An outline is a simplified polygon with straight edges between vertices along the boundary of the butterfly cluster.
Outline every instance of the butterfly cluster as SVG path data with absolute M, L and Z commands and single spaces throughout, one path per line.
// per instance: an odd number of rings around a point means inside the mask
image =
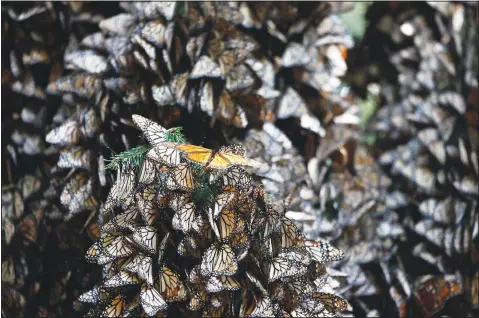
M 374 116 L 370 128 L 376 136 L 374 144 L 377 162 L 393 181 L 390 188 L 402 202 L 396 208 L 400 220 L 399 227 L 389 227 L 389 231 L 401 231 L 404 240 L 394 253 L 396 259 L 401 261 L 396 270 L 397 281 L 389 283 L 390 295 L 396 305 L 397 313 L 405 315 L 417 310 L 419 314 L 430 316 L 439 313 L 452 297 L 462 293 L 465 300 L 460 304 L 465 316 L 473 313 L 469 310 L 477 310 L 477 290 L 473 296 L 473 286 L 477 284 L 477 254 L 478 216 L 477 211 L 478 195 L 477 118 L 472 118 L 470 113 L 477 113 L 477 81 L 472 74 L 477 74 L 477 46 L 464 45 L 472 38 L 477 38 L 477 5 L 444 3 L 427 3 L 427 9 L 411 6 L 398 6 L 393 13 L 384 13 L 381 19 L 371 25 L 369 43 L 376 42 L 377 37 L 388 38 L 386 48 L 372 47 L 381 59 L 381 69 L 398 74 L 395 79 L 380 75 L 374 79 L 381 93 L 379 107 Z M 392 8 L 385 6 L 373 6 L 369 9 L 377 14 Z M 456 312 L 455 307 L 445 307 L 446 312 Z M 388 18 L 391 28 L 385 25 Z
M 75 93 L 85 97 L 91 97 L 106 89 L 126 105 L 145 104 L 157 104 L 162 114 L 171 112 L 170 106 L 178 106 L 196 114 L 201 111 L 211 117 L 211 126 L 218 119 L 229 127 L 244 128 L 266 121 L 293 118 L 299 122 L 301 128 L 323 136 L 324 131 L 318 118 L 320 111 L 316 106 L 321 98 L 328 100 L 338 100 L 341 81 L 337 78 L 345 73 L 346 65 L 344 60 L 347 49 L 352 45 L 352 40 L 335 14 L 345 9 L 328 3 L 306 4 L 280 4 L 269 2 L 260 4 L 233 2 L 225 4 L 215 2 L 199 3 L 166 2 L 150 3 L 126 3 L 119 3 L 123 12 L 98 22 L 100 31 L 90 34 L 71 46 L 64 58 L 68 69 L 77 73 L 51 83 L 50 90 L 57 93 Z M 104 105 L 99 107 L 102 118 L 110 112 L 121 113 L 119 109 L 110 109 Z M 304 99 L 309 95 L 313 96 L 311 101 Z
M 53 119 L 53 114 L 59 106 L 57 101 L 50 98 L 47 92 L 48 83 L 60 77 L 63 69 L 62 55 L 68 40 L 69 8 L 61 3 L 2 3 L 2 179 L 2 317 L 67 315 L 72 312 L 71 303 L 89 281 L 89 277 L 95 275 L 96 269 L 85 269 L 85 264 L 71 261 L 81 255 L 89 243 L 89 239 L 78 235 L 85 220 L 77 220 L 68 225 L 62 223 L 68 213 L 58 200 L 58 188 L 61 179 L 55 177 L 53 171 L 58 151 L 46 143 L 45 138 Z
M 285 216 L 285 206 L 265 199 L 265 191 L 254 183 L 252 177 L 241 166 L 255 166 L 254 161 L 245 157 L 241 146 L 233 146 L 214 151 L 201 147 L 169 141 L 168 131 L 156 123 L 138 115 L 133 115 L 133 120 L 143 132 L 152 147 L 146 155 L 140 167 L 131 164 L 118 167 L 117 178 L 101 211 L 102 223 L 100 239 L 91 246 L 86 255 L 86 260 L 103 266 L 103 279 L 99 284 L 79 297 L 79 302 L 92 305 L 86 316 L 121 316 L 132 315 L 161 316 L 165 315 L 242 316 L 280 316 L 289 315 L 328 316 L 344 311 L 348 306 L 346 301 L 334 293 L 331 285 L 335 282 L 328 274 L 327 264 L 342 258 L 344 253 L 321 239 L 316 241 L 307 240 L 290 219 Z

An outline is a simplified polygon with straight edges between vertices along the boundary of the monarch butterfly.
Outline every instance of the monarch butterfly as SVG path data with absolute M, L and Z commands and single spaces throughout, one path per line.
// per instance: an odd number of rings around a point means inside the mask
M 392 172 L 395 173 L 399 172 L 402 175 L 423 189 L 429 192 L 434 192 L 436 188 L 436 182 L 437 178 L 436 174 L 429 169 L 423 166 L 419 166 L 413 162 L 406 162 L 400 159 L 393 162 Z
M 170 203 L 170 194 L 171 193 L 167 192 L 158 191 L 157 193 L 156 202 L 159 209 L 163 209 L 168 207 Z
M 311 316 L 319 314 L 323 314 L 324 312 L 325 307 L 323 303 L 317 299 L 312 298 L 311 295 L 300 295 L 299 300 L 298 307 L 294 309 L 298 315 L 298 311 L 302 313 L 306 313 L 306 316 Z
M 186 236 L 180 241 L 180 242 L 178 246 L 178 254 L 184 256 L 188 256 L 194 258 L 200 258 L 201 256 L 201 252 L 194 237 L 190 234 Z
M 105 233 L 119 232 L 129 230 L 129 226 L 135 221 L 139 212 L 137 208 L 132 208 L 122 213 L 117 215 L 109 221 L 102 227 L 102 231 Z
M 234 167 L 229 168 L 225 173 L 221 175 L 223 189 L 227 190 L 233 188 L 238 190 L 248 188 L 252 183 L 252 177 L 243 169 L 237 166 L 232 166 Z
M 169 207 L 174 210 L 172 211 L 178 212 L 181 208 L 183 206 L 189 202 L 191 197 L 191 194 L 187 193 L 181 193 L 175 192 L 172 196 L 169 202 Z
M 213 230 L 211 226 L 205 218 L 200 214 L 195 219 L 192 226 L 195 231 L 197 232 L 199 236 L 209 239 L 211 239 Z
M 30 71 L 25 73 L 23 81 L 17 80 L 11 84 L 11 90 L 15 92 L 23 95 L 29 97 L 33 97 L 37 98 L 41 100 L 46 100 L 46 95 L 44 91 L 40 86 L 36 85 L 35 80 Z
M 98 202 L 92 194 L 92 184 L 93 180 L 91 177 L 87 182 L 85 186 L 81 187 L 78 191 L 74 193 L 68 205 L 69 211 L 72 213 L 76 213 L 80 212 L 84 210 L 92 210 L 98 208 Z
M 90 150 L 84 150 L 84 148 L 79 146 L 74 146 L 72 147 L 68 147 L 64 149 L 60 152 L 59 160 L 57 166 L 61 168 L 74 168 L 90 170 L 91 167 L 92 153 Z
M 311 58 L 306 49 L 303 45 L 294 42 L 290 42 L 283 53 L 280 62 L 280 66 L 288 68 L 298 66 L 305 66 L 311 62 Z M 295 103 L 290 105 L 296 105 Z
M 279 279 L 283 279 L 287 278 L 300 276 L 305 274 L 308 268 L 303 264 L 299 262 L 292 261 L 281 257 L 277 257 L 272 259 L 269 265 L 269 269 L 268 282 L 273 282 Z
M 2 239 L 4 239 L 7 246 L 9 245 L 13 236 L 15 232 L 15 225 L 11 222 L 9 218 L 5 217 L 3 218 L 2 219 L 2 233 L 3 231 Z
M 101 300 L 105 300 L 106 298 L 105 290 L 102 289 L 97 286 L 94 286 L 94 288 L 82 294 L 77 299 L 81 302 L 87 303 L 96 304 Z
M 66 68 L 79 71 L 84 71 L 88 73 L 95 74 L 102 74 L 108 71 L 110 67 L 106 58 L 92 50 L 81 50 L 66 54 L 65 57 Z
M 248 219 L 252 219 L 255 215 L 252 215 L 256 209 L 256 205 L 253 199 L 245 192 L 241 191 L 238 196 L 236 207 L 237 211 L 244 217 Z
M 304 246 L 304 237 L 303 235 L 292 221 L 285 217 L 283 217 L 280 224 L 279 228 L 279 232 L 280 238 L 276 235 L 272 236 L 275 242 L 275 246 L 277 246 L 284 251 L 290 250 L 292 248 L 296 248 Z
M 176 212 L 172 220 L 172 225 L 174 229 L 182 231 L 185 233 L 189 232 L 192 228 L 195 220 L 196 212 L 196 207 L 193 202 L 189 202 L 184 205 L 180 208 L 178 212 Z
M 206 81 L 201 88 L 200 98 L 199 102 L 201 110 L 207 113 L 209 116 L 213 116 L 215 107 L 214 98 L 214 94 L 213 85 L 210 81 Z
M 61 77 L 54 82 L 48 84 L 46 91 L 50 94 L 59 95 L 67 93 L 71 93 L 79 96 L 80 97 L 89 99 L 89 98 L 93 97 L 96 93 L 101 91 L 102 85 L 102 79 L 96 76 L 84 73 L 79 73 L 77 74 L 73 74 Z
M 427 128 L 429 129 L 424 129 L 418 132 L 418 138 L 434 156 L 440 163 L 444 165 L 446 161 L 446 148 L 444 143 L 437 129 L 431 128 Z
M 150 254 L 155 254 L 157 250 L 157 236 L 158 234 L 156 229 L 149 226 L 141 227 L 135 227 L 130 224 L 130 229 L 134 232 L 130 237 L 133 242 L 143 250 Z
M 54 129 L 47 134 L 45 139 L 48 143 L 55 144 L 62 146 L 66 146 L 76 144 L 79 142 L 83 134 L 81 133 L 79 122 L 75 119 L 71 119 Z
M 176 103 L 184 107 L 186 104 L 186 98 L 188 79 L 188 75 L 190 75 L 186 72 L 181 74 L 176 75 L 170 83 L 170 88 L 173 93 L 175 97 Z
M 230 95 L 227 90 L 222 90 L 220 96 L 219 95 L 218 105 L 215 112 L 215 117 L 218 117 L 225 121 L 230 122 L 232 121 L 234 117 L 237 112 L 237 106 Z
M 240 232 L 244 229 L 244 222 L 235 212 L 228 210 L 223 210 L 220 215 L 219 220 L 219 240 L 228 240 L 232 234 Z
M 155 223 L 159 216 L 158 211 L 154 205 L 155 194 L 155 190 L 153 186 L 147 186 L 142 189 L 138 190 L 138 191 L 135 195 L 138 210 L 139 210 L 143 220 L 147 225 L 151 226 Z
M 178 301 L 182 301 L 186 299 L 188 295 L 186 287 L 180 279 L 179 275 L 175 272 L 168 268 L 163 266 L 158 275 L 158 279 L 155 286 L 166 301 L 167 302 Z
M 212 307 L 213 308 L 218 309 L 223 305 L 223 301 L 217 296 L 221 296 L 217 294 L 214 295 L 209 295 L 208 300 L 206 311 L 207 313 L 208 308 Z
M 123 317 L 140 317 L 142 314 L 142 312 L 140 304 L 140 293 L 138 292 L 129 303 L 127 303 L 125 310 L 124 309 Z
M 91 138 L 95 137 L 99 132 L 100 131 L 101 121 L 94 108 L 90 108 L 90 109 L 84 111 L 80 116 L 81 130 L 84 136 Z
M 269 297 L 262 296 L 257 299 L 255 304 L 254 305 L 254 309 L 251 308 L 247 311 L 252 311 L 248 314 L 247 312 L 247 317 L 271 317 L 275 316 L 275 308 Z
M 236 213 L 230 210 L 224 210 L 220 213 L 218 223 L 219 221 L 219 227 L 215 224 L 214 230 L 216 235 L 217 235 L 218 239 L 222 240 L 226 240 L 232 235 L 236 225 L 237 217 Z
M 13 219 L 19 219 L 23 215 L 24 211 L 24 202 L 21 195 L 19 191 L 13 190 L 14 191 L 2 192 L 2 209 L 6 215 Z
M 110 287 L 108 288 L 137 284 L 139 281 L 137 275 L 127 271 L 119 271 L 118 273 L 112 276 L 106 280 L 103 284 L 104 287 Z
M 88 175 L 85 173 L 78 173 L 66 183 L 60 195 L 60 201 L 63 205 L 68 206 L 77 192 L 88 183 Z
M 21 179 L 18 184 L 18 187 L 22 190 L 23 200 L 26 200 L 41 188 L 42 183 L 39 177 L 31 175 L 27 175 Z
M 218 59 L 222 73 L 223 74 L 225 75 L 229 73 L 239 61 L 240 57 L 235 50 L 227 49 L 229 50 L 224 50 L 221 54 Z
M 436 199 L 430 199 L 422 201 L 419 206 L 419 210 L 423 216 L 433 219 L 436 222 L 443 224 L 451 224 L 453 221 L 453 217 L 450 212 L 453 211 L 453 205 L 452 207 L 453 202 L 451 197 L 449 197 L 440 201 Z
M 354 156 L 354 163 L 357 176 L 360 180 L 362 182 L 366 183 L 369 187 L 377 189 L 381 189 L 388 188 L 392 183 L 389 177 L 384 174 L 376 163 L 374 159 L 364 146 L 357 145 Z
M 105 308 L 103 312 L 103 316 L 110 317 L 121 317 L 123 313 L 125 306 L 126 301 L 125 296 L 120 294 L 113 298 Z
M 123 269 L 137 274 L 141 279 L 145 280 L 148 284 L 153 285 L 153 274 L 152 270 L 153 262 L 151 257 L 144 254 L 140 252 L 141 253 L 131 256 L 125 260 L 124 264 L 120 266 Z
M 322 302 L 328 312 L 332 313 L 336 313 L 344 311 L 348 308 L 348 303 L 342 298 L 336 295 L 332 294 L 319 292 L 315 292 L 312 296 L 313 299 L 316 299 Z
M 223 275 L 230 276 L 236 273 L 238 268 L 237 259 L 233 251 L 229 245 L 225 244 L 220 245 L 214 244 L 207 250 L 203 256 L 202 262 L 200 267 L 201 273 L 205 276 L 218 276 Z
M 119 236 L 114 234 L 107 234 L 103 236 L 100 240 L 96 242 L 91 246 L 87 252 L 86 259 L 89 262 L 98 263 L 99 265 L 103 265 L 115 259 L 131 255 L 133 253 L 133 249 L 129 245 L 126 240 L 123 236 Z
M 446 247 L 443 245 L 447 242 L 446 237 L 449 237 L 452 241 L 453 237 L 453 233 L 447 229 L 443 228 L 433 221 L 428 219 L 425 219 L 420 221 L 414 226 L 414 230 L 419 234 L 426 237 L 429 241 L 440 247 Z M 450 248 L 452 246 L 447 246 Z
M 188 282 L 190 283 L 189 286 L 192 286 L 192 284 L 198 284 L 204 281 L 204 280 L 200 272 L 200 267 L 199 265 L 195 265 L 188 274 Z
M 101 234 L 100 225 L 95 221 L 91 222 L 87 225 L 87 233 L 90 238 L 95 241 L 99 239 L 101 236 Z
M 152 160 L 171 167 L 178 166 L 181 162 L 181 152 L 172 146 L 174 143 L 165 142 L 158 145 L 153 148 L 147 153 L 146 157 Z
M 10 315 L 16 316 L 14 314 L 19 312 L 22 313 L 24 309 L 26 301 L 25 302 L 25 297 L 15 289 L 14 288 L 7 285 L 3 286 L 1 287 L 3 287 L 2 294 L 4 294 L 3 298 L 5 311 L 11 313 Z
M 169 131 L 158 124 L 140 115 L 135 114 L 132 115 L 132 119 L 137 126 L 141 129 L 150 144 L 154 147 L 161 145 L 165 140 L 164 138 L 166 133 Z
M 290 290 L 294 292 L 298 295 L 308 295 L 313 293 L 316 289 L 316 288 L 315 284 L 311 282 L 306 279 L 299 279 L 301 280 L 291 281 L 293 282 L 288 282 L 287 285 Z
M 189 75 L 189 79 L 196 79 L 204 77 L 208 77 L 215 78 L 222 77 L 221 69 L 220 69 L 219 65 L 206 55 L 202 55 L 196 62 L 190 74 Z
M 194 162 L 202 164 L 206 167 L 209 167 L 213 169 L 226 169 L 232 166 L 237 165 L 250 166 L 254 167 L 258 165 L 255 161 L 248 159 L 240 155 L 234 154 L 231 149 L 227 147 L 223 147 L 218 151 L 213 150 L 198 146 L 186 144 L 175 144 L 174 147 L 180 150 L 185 154 L 187 159 Z
M 207 297 L 207 296 L 206 292 L 202 289 L 200 289 L 192 288 L 189 293 L 191 296 L 190 302 L 188 303 L 187 307 L 189 310 L 196 311 L 204 307 L 206 303 Z
M 43 216 L 44 212 L 42 209 L 39 209 L 23 218 L 18 225 L 18 231 L 23 239 L 23 243 L 28 246 L 32 243 L 36 243 L 38 235 L 38 227 Z
M 183 163 L 171 169 L 170 169 L 168 177 L 167 185 L 168 189 L 172 190 L 179 189 L 185 191 L 192 191 L 196 188 L 195 180 L 193 176 L 193 172 L 191 167 L 187 163 Z
M 230 244 L 231 244 L 234 251 L 237 256 L 238 261 L 242 260 L 245 256 L 246 257 L 251 244 L 251 241 L 248 234 L 244 232 L 240 232 L 242 233 L 235 234 L 232 236 Z
M 241 317 L 245 317 L 250 315 L 253 311 L 256 304 L 256 301 L 254 296 L 253 293 L 248 293 L 245 288 L 244 290 L 243 288 L 241 295 L 241 304 L 239 314 Z
M 428 275 L 418 278 L 414 284 L 413 295 L 416 302 L 420 307 L 421 311 L 428 316 L 432 316 L 445 306 L 446 301 L 462 292 L 462 286 L 453 275 L 437 276 Z
M 157 290 L 153 287 L 149 286 L 148 284 L 144 283 L 141 288 L 140 295 L 140 302 L 145 313 L 149 316 L 154 316 L 158 311 L 166 309 L 168 305 Z
M 305 243 L 306 248 L 311 254 L 314 260 L 322 264 L 342 259 L 344 256 L 344 252 L 334 247 L 325 241 L 314 241 L 306 240 Z
M 223 210 L 228 207 L 231 207 L 231 205 L 236 196 L 234 192 L 229 192 L 225 191 L 215 197 L 215 203 L 213 213 L 214 218 L 216 219 Z
M 246 128 L 248 125 L 248 121 L 246 113 L 243 107 L 242 107 L 238 105 L 236 107 L 236 111 L 234 117 L 230 120 L 232 121 L 226 121 L 227 123 L 231 123 L 234 127 L 241 128 Z
M 269 238 L 272 234 L 275 230 L 276 231 L 280 223 L 281 218 L 280 214 L 273 206 L 269 205 L 267 205 L 266 210 L 265 222 L 264 226 L 263 239 Z
M 218 301 L 214 303 L 212 298 L 210 301 L 209 307 L 208 305 L 204 310 L 202 314 L 202 317 L 209 317 L 207 318 L 219 317 L 223 316 L 224 311 L 224 307 L 222 307 L 222 302 Z M 217 306 L 219 307 L 215 307 L 215 305 Z
M 142 185 L 149 185 L 153 183 L 155 181 L 156 177 L 156 166 L 154 162 L 147 157 L 143 160 L 138 180 L 138 183 Z
M 210 278 L 207 282 L 206 286 L 206 290 L 210 293 L 216 293 L 224 290 L 231 291 L 237 290 L 241 288 L 240 284 L 237 279 L 232 276 L 219 276 L 217 277 L 210 277 Z
M 293 249 L 286 252 L 281 252 L 278 254 L 278 258 L 279 257 L 296 262 L 299 262 L 305 265 L 309 265 L 312 261 L 312 257 L 308 250 L 304 248 L 296 248 L 298 249 Z
M 241 64 L 230 72 L 226 77 L 226 88 L 229 92 L 233 92 L 238 93 L 237 91 L 244 94 L 250 88 L 256 83 L 256 79 L 253 73 L 250 69 L 246 64 Z
M 473 175 L 468 175 L 464 176 L 458 176 L 458 180 L 453 181 L 453 186 L 459 191 L 467 195 L 473 196 L 477 196 L 477 191 L 479 187 L 478 183 L 476 179 Z
M 2 272 L 1 276 L 2 282 L 8 283 L 14 286 L 16 279 L 14 262 L 12 256 L 9 256 L 6 260 L 2 262 Z
M 174 15 L 177 4 L 176 2 L 166 2 L 152 3 L 134 2 L 132 3 L 121 3 L 120 6 L 127 11 L 143 19 L 151 20 L 157 18 L 161 15 L 169 21 L 172 20 Z M 169 36 L 167 31 L 165 35 L 167 42 L 170 35 Z
M 117 170 L 117 178 L 109 193 L 106 201 L 103 207 L 102 214 L 104 214 L 120 204 L 129 196 L 132 191 L 135 184 L 135 166 L 128 166 L 123 168 L 120 166 Z

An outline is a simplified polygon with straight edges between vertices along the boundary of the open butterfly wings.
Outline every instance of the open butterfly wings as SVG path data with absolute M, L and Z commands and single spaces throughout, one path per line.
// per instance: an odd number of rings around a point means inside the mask
M 160 125 L 140 115 L 134 114 L 132 117 L 134 123 L 141 129 L 148 141 L 153 147 L 158 146 L 165 142 L 165 134 L 169 131 Z
M 165 138 L 165 134 L 169 131 L 152 121 L 144 117 L 135 114 L 131 116 L 135 123 L 143 132 L 149 143 L 154 147 L 147 155 L 147 157 L 157 162 L 170 166 L 175 166 L 180 164 L 180 151 L 184 154 L 187 159 L 193 162 L 198 163 L 213 169 L 227 169 L 233 166 L 242 166 L 259 167 L 259 163 L 253 160 L 244 157 L 244 149 L 240 146 L 223 147 L 218 151 L 214 151 L 210 149 L 199 146 L 169 142 Z
M 236 154 L 224 148 L 216 152 L 210 149 L 198 146 L 186 144 L 179 144 L 175 146 L 175 147 L 183 152 L 188 160 L 198 163 L 210 168 L 215 169 L 227 169 L 233 166 L 246 166 L 257 167 L 260 165 L 256 161 L 243 157 L 242 155 Z

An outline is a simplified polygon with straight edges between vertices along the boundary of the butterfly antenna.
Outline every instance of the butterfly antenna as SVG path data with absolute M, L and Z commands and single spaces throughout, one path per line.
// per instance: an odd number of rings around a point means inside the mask
M 118 153 L 117 153 L 111 148 L 110 147 L 110 146 L 105 144 L 105 147 L 111 151 L 114 155 L 118 155 Z

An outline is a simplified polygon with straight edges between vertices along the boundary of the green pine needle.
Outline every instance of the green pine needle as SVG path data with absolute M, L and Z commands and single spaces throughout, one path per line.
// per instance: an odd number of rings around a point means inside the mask
M 182 127 L 175 127 L 177 128 L 172 128 L 167 131 L 164 136 L 166 141 L 171 142 L 182 143 L 186 143 L 182 131 Z
M 135 165 L 140 167 L 148 151 L 154 147 L 147 145 L 141 145 L 143 146 L 136 147 L 121 153 L 113 155 L 111 159 L 105 161 L 107 162 L 106 169 L 111 169 L 115 170 L 121 165 Z M 186 142 L 182 133 L 182 127 L 178 127 L 167 130 L 164 137 L 167 142 L 185 143 Z
M 205 209 L 208 207 L 213 207 L 215 198 L 219 191 L 219 187 L 214 183 L 210 183 L 210 173 L 202 166 L 198 165 L 193 168 L 196 182 L 197 182 L 197 186 L 192 195 L 192 199 L 196 206 L 200 209 Z
M 121 165 L 135 165 L 140 166 L 145 158 L 146 154 L 152 147 L 148 145 L 142 145 L 137 147 L 136 147 L 126 151 L 119 154 L 114 155 L 111 159 L 105 161 L 109 163 L 106 166 L 107 169 L 111 169 L 115 170 Z

